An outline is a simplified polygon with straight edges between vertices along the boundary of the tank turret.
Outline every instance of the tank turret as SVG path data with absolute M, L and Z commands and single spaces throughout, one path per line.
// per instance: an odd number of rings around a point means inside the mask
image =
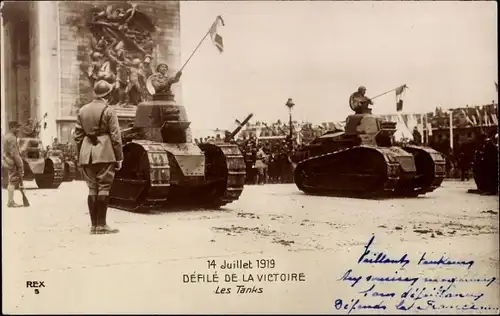
M 42 189 L 53 188 L 53 189 L 58 188 L 64 179 L 64 162 L 63 157 L 56 155 L 44 155 L 44 150 L 41 139 L 37 137 L 20 137 L 18 140 L 19 151 L 24 164 L 24 170 L 23 181 L 30 181 L 35 180 L 38 187 Z M 2 167 L 2 186 L 6 188 L 8 181 L 8 172 Z
M 147 101 L 140 103 L 137 107 L 134 128 L 143 130 L 148 140 L 167 143 L 184 143 L 191 142 L 189 126 L 192 123 L 187 120 L 187 114 L 184 106 L 178 105 L 169 95 L 162 94 L 154 96 L 152 101 Z
M 386 147 L 391 145 L 392 141 L 392 137 L 396 131 L 396 123 L 384 121 L 378 117 L 371 114 L 355 114 L 347 117 L 345 131 L 345 136 L 348 137 L 359 138 L 360 144 L 367 145 L 376 145 Z

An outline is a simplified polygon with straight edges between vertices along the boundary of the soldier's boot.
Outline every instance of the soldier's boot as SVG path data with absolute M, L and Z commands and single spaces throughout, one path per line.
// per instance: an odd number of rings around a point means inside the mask
M 98 221 L 97 226 L 97 234 L 112 234 L 117 233 L 120 231 L 117 229 L 113 229 L 107 225 L 106 219 L 109 200 L 109 196 L 98 196 L 97 202 L 98 208 L 97 206 L 98 213 L 97 211 L 98 216 L 97 217 Z
M 12 208 L 19 208 L 24 206 L 16 203 L 17 202 L 11 201 L 9 203 L 8 201 L 7 207 Z
M 90 234 L 96 234 L 97 228 L 97 196 L 95 195 L 89 195 L 87 201 L 89 213 L 91 220 L 91 225 Z
M 14 195 L 15 189 L 13 186 L 9 185 L 7 188 L 8 194 L 8 202 L 7 207 L 12 208 L 24 207 L 22 206 L 24 205 L 17 204 L 14 200 Z

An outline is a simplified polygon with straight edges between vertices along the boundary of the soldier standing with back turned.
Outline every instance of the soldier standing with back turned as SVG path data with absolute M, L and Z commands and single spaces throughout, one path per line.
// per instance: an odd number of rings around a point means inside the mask
M 95 100 L 85 105 L 79 110 L 75 127 L 74 138 L 77 148 L 79 164 L 82 168 L 83 174 L 89 188 L 89 193 L 87 201 L 92 225 L 90 234 L 106 234 L 117 233 L 119 229 L 112 229 L 106 223 L 106 218 L 109 199 L 109 193 L 116 171 L 121 169 L 123 158 L 121 135 L 118 119 L 114 109 L 107 105 L 114 86 L 103 80 L 99 80 L 94 86 Z

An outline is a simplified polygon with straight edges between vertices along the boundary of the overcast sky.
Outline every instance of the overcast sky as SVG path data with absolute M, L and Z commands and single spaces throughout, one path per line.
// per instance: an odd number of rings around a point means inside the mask
M 219 30 L 224 40 L 225 51 L 220 54 L 208 37 L 184 70 L 182 79 L 183 101 L 194 128 L 229 128 L 234 126 L 234 119 L 241 119 L 250 112 L 254 112 L 254 120 L 271 121 L 288 119 L 287 98 L 292 98 L 296 104 L 293 113 L 295 119 L 317 123 L 342 120 L 351 113 L 348 104 L 349 95 L 361 85 L 367 86 L 367 96 L 373 96 L 406 83 L 410 89 L 405 94 L 405 112 L 421 112 L 434 109 L 438 105 L 448 108 L 472 104 L 485 104 L 497 99 L 494 82 L 498 80 L 496 2 L 350 2 L 306 1 L 302 2 L 246 1 L 181 1 L 181 29 L 182 63 L 188 58 L 217 15 L 222 15 L 226 25 Z M 373 107 L 375 115 L 395 112 L 395 93 L 377 99 Z

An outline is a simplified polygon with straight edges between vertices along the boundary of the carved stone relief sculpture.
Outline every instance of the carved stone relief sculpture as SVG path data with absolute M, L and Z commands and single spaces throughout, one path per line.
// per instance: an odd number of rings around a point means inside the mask
M 153 72 L 150 64 L 152 59 L 154 44 L 152 37 L 155 28 L 150 19 L 143 13 L 137 9 L 137 5 L 128 3 L 123 5 L 109 5 L 104 8 L 93 7 L 87 23 L 91 34 L 91 50 L 89 54 L 89 64 L 87 75 L 92 86 L 96 81 L 104 79 L 115 86 L 111 105 L 128 107 L 136 105 L 150 97 L 146 88 L 146 80 Z

